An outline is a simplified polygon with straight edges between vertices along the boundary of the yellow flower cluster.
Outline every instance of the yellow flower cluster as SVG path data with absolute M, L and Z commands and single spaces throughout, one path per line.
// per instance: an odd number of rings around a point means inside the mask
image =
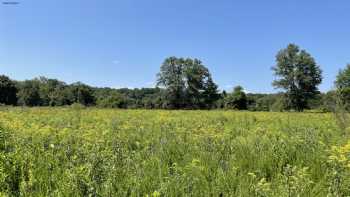
M 332 146 L 331 150 L 331 154 L 329 157 L 329 162 L 332 163 L 336 163 L 344 167 L 350 168 L 350 140 L 348 143 L 342 146 Z

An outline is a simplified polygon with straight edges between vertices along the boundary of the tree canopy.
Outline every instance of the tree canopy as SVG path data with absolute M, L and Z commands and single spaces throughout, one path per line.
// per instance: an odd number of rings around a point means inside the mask
M 300 50 L 298 46 L 293 44 L 289 44 L 286 48 L 279 51 L 276 57 L 277 64 L 272 68 L 277 79 L 272 83 L 274 87 L 283 89 L 286 91 L 284 95 L 285 95 L 286 107 L 288 109 L 293 109 L 298 111 L 302 111 L 308 107 L 308 102 L 318 94 L 319 95 L 318 86 L 322 81 L 322 72 L 320 68 L 316 63 L 313 57 L 308 53 L 304 50 Z
M 215 101 L 219 98 L 218 94 L 217 85 L 213 81 L 210 73 L 207 67 L 203 65 L 201 61 L 197 59 L 169 57 L 164 62 L 161 66 L 160 71 L 158 75 L 158 81 L 157 85 L 165 89 L 165 94 L 166 106 L 172 109 L 187 108 L 191 109 L 212 108 Z
M 23 81 L 14 81 L 5 75 L 0 75 L 0 104 L 27 106 L 65 106 L 77 103 L 81 105 L 114 108 L 126 108 L 133 109 L 137 108 L 156 109 L 227 109 L 261 111 L 276 111 L 291 110 L 302 111 L 309 108 L 330 111 L 334 102 L 333 95 L 341 95 L 343 103 L 350 103 L 350 65 L 340 71 L 335 82 L 337 90 L 324 93 L 319 93 L 318 86 L 322 81 L 322 72 L 319 66 L 311 55 L 294 44 L 290 44 L 285 48 L 279 51 L 276 56 L 276 64 L 272 69 L 276 78 L 273 83 L 274 87 L 284 91 L 272 94 L 252 93 L 246 94 L 242 86 L 236 86 L 231 93 L 223 90 L 219 93 L 218 86 L 215 82 L 208 68 L 199 59 L 189 58 L 169 57 L 164 60 L 157 75 L 157 85 L 153 88 L 137 88 L 133 89 L 125 88 L 118 89 L 103 87 L 93 87 L 79 82 L 68 84 L 60 80 L 41 77 Z

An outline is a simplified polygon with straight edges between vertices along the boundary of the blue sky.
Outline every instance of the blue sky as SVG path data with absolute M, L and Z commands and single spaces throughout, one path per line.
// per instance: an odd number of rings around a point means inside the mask
M 200 58 L 210 70 L 214 79 L 222 89 L 228 89 L 236 85 L 242 85 L 248 92 L 276 92 L 271 85 L 273 78 L 271 68 L 275 63 L 275 54 L 289 43 L 296 43 L 313 55 L 323 71 L 324 80 L 320 88 L 323 92 L 332 88 L 334 79 L 339 70 L 350 62 L 350 0 L 344 0 L 239 0 L 88 0 L 16 0 L 21 3 L 17 5 L 0 5 L 0 73 L 8 75 L 14 79 L 20 80 L 43 76 L 60 79 L 69 83 L 79 81 L 95 86 L 124 87 L 150 87 L 156 81 L 156 75 L 163 60 L 169 56 Z

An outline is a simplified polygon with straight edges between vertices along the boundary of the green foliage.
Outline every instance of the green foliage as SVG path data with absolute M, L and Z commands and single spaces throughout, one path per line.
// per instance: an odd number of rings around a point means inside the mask
M 180 108 L 184 107 L 185 99 L 185 87 L 184 74 L 185 60 L 182 58 L 171 57 L 166 59 L 162 65 L 161 64 L 160 73 L 156 76 L 158 76 L 158 81 L 157 85 L 166 88 L 166 93 L 165 98 L 167 102 L 167 104 L 165 104 L 171 108 Z
M 28 80 L 14 83 L 18 92 L 17 96 L 19 105 L 30 106 L 61 106 L 70 105 L 74 103 L 79 103 L 90 106 L 96 106 L 106 108 L 124 108 L 135 109 L 139 108 L 152 109 L 160 109 L 169 108 L 169 100 L 167 100 L 167 90 L 160 88 L 148 88 L 134 89 L 122 88 L 120 89 L 91 87 L 80 83 L 67 84 L 56 79 L 49 79 L 44 77 L 40 77 L 32 80 Z M 184 99 L 183 108 L 205 109 L 223 109 L 228 98 L 232 99 L 232 94 L 227 94 L 224 90 L 220 95 L 217 90 L 217 86 L 210 76 L 200 85 L 203 89 L 199 91 L 192 90 L 187 92 L 189 96 L 188 99 L 184 91 L 185 101 Z M 241 109 L 247 109 L 251 111 L 284 111 L 286 108 L 284 99 L 281 94 L 254 94 L 250 93 L 246 95 L 247 107 Z M 308 104 L 311 109 L 317 110 L 325 112 L 330 111 L 334 111 L 336 97 L 333 98 L 333 91 L 317 96 L 309 100 Z M 0 98 L 4 98 L 9 95 L 5 94 Z
M 122 95 L 116 92 L 111 93 L 113 94 L 108 95 L 105 97 L 99 98 L 97 101 L 97 105 L 98 107 L 111 108 L 125 108 L 126 102 Z
M 336 109 L 338 97 L 338 95 L 336 91 L 330 91 L 322 95 L 321 102 L 321 107 L 320 105 L 321 111 L 326 112 L 334 112 Z
M 73 84 L 68 87 L 68 92 L 69 99 L 71 103 L 80 103 L 80 104 L 88 106 L 96 104 L 95 103 L 95 98 L 93 95 L 93 89 L 90 87 L 82 83 L 78 82 Z
M 342 89 L 342 88 L 346 88 L 350 87 L 350 64 L 348 64 L 345 69 L 341 70 L 338 75 L 335 83 L 336 83 L 337 88 Z
M 31 80 L 27 80 L 22 82 L 18 82 L 18 87 L 19 91 L 17 95 L 18 97 L 18 104 L 26 106 L 57 106 L 70 105 L 75 101 L 70 100 L 68 87 L 65 83 L 55 79 L 49 79 L 44 77 L 40 77 Z
M 217 86 L 213 81 L 208 69 L 204 66 L 200 60 L 196 59 L 186 59 L 182 58 L 170 57 L 165 60 L 160 69 L 160 73 L 158 75 L 158 85 L 165 88 L 166 93 L 165 96 L 165 105 L 169 108 L 173 109 L 186 108 L 194 109 L 207 108 L 212 108 L 214 104 L 219 98 Z
M 308 104 L 309 100 L 315 97 L 319 92 L 317 87 L 322 81 L 322 72 L 312 56 L 304 50 L 300 50 L 299 47 L 293 44 L 289 44 L 287 48 L 280 50 L 277 55 L 276 58 L 277 65 L 273 69 L 275 75 L 280 78 L 273 82 L 273 86 L 286 90 L 285 97 L 285 104 L 287 108 L 296 110 L 297 111 L 302 111 L 309 107 Z
M 42 105 L 42 101 L 40 97 L 40 82 L 37 80 L 26 80 L 22 82 L 19 82 L 19 91 L 17 95 L 18 97 L 18 104 L 24 106 L 38 106 Z
M 221 96 L 218 92 L 218 87 L 213 81 L 211 77 L 209 76 L 208 80 L 205 82 L 204 87 L 204 91 L 202 97 L 203 95 L 203 102 L 205 106 L 205 108 L 210 109 L 218 107 L 216 105 Z
M 163 101 L 164 95 L 164 90 L 159 88 L 150 88 L 132 89 L 122 88 L 115 91 L 122 95 L 126 99 L 125 102 L 126 102 L 124 108 L 133 108 L 131 109 L 138 108 L 147 108 L 145 109 L 163 108 L 163 104 L 166 103 Z
M 285 102 L 286 98 L 284 96 L 278 95 L 275 99 L 275 100 L 271 106 L 270 111 L 278 112 L 282 112 L 282 111 L 286 110 L 286 100 Z
M 277 65 L 273 68 L 279 79 L 274 82 L 273 86 L 287 90 L 284 94 L 250 94 L 246 95 L 242 90 L 228 95 L 225 91 L 218 93 L 218 87 L 213 80 L 209 70 L 197 59 L 171 57 L 166 59 L 160 69 L 157 81 L 160 87 L 152 88 L 137 88 L 133 89 L 123 88 L 119 89 L 91 87 L 80 82 L 68 84 L 58 80 L 41 77 L 30 80 L 14 82 L 4 76 L 0 77 L 0 105 L 18 104 L 24 106 L 63 106 L 78 103 L 87 106 L 96 106 L 106 108 L 121 108 L 136 109 L 140 108 L 151 109 L 221 109 L 226 108 L 231 109 L 257 111 L 276 111 L 295 110 L 300 111 L 307 109 L 324 112 L 334 111 L 337 100 L 333 98 L 333 92 L 319 94 L 317 86 L 321 81 L 321 71 L 311 56 L 306 52 L 291 44 L 287 48 L 280 51 L 276 57 Z M 336 82 L 337 93 L 341 98 L 342 106 L 350 108 L 348 103 L 350 91 L 347 87 L 350 69 L 348 64 L 347 68 L 340 72 Z
M 4 75 L 0 75 L 0 104 L 12 105 L 16 105 L 17 103 L 17 98 L 16 93 L 17 95 L 17 89 L 14 82 L 8 77 Z
M 72 102 L 68 100 L 67 95 L 68 94 L 67 89 L 67 85 L 63 82 L 60 81 L 56 79 L 50 79 L 43 77 L 38 78 L 40 79 L 36 79 L 40 84 L 39 94 L 41 99 L 41 104 L 44 106 L 60 106 L 67 105 L 71 103 Z
M 276 111 L 280 112 L 284 111 L 285 108 L 283 95 L 279 94 L 250 94 L 252 93 L 248 94 L 247 95 L 248 110 L 253 111 Z
M 350 109 L 350 64 L 348 64 L 346 68 L 340 71 L 336 79 L 335 84 L 337 88 L 338 93 L 340 96 L 341 100 L 348 110 Z
M 225 107 L 229 109 L 246 110 L 247 108 L 247 97 L 245 93 L 243 88 L 241 86 L 237 86 L 233 89 L 235 90 L 225 98 Z
M 105 108 L 125 108 L 134 109 L 138 108 L 153 109 L 158 109 L 169 108 L 169 100 L 167 100 L 167 90 L 160 88 L 151 88 L 131 89 L 125 88 L 119 89 L 91 87 L 80 83 L 67 84 L 55 79 L 49 79 L 44 77 L 40 77 L 32 80 L 28 80 L 21 82 L 17 82 L 18 95 L 18 104 L 28 106 L 61 106 L 70 105 L 74 103 L 79 103 L 90 106 L 94 105 Z M 224 108 L 232 108 L 232 106 L 226 105 L 228 100 L 233 99 L 236 97 L 223 91 L 220 95 L 217 90 L 217 86 L 210 77 L 203 81 L 202 90 L 198 91 L 191 90 L 184 95 L 186 98 L 183 104 L 183 108 L 205 109 Z M 286 108 L 284 100 L 280 94 L 250 94 L 246 95 L 246 107 L 242 107 L 238 109 L 247 109 L 251 111 L 282 111 Z M 330 111 L 330 105 L 332 100 L 328 97 L 328 93 L 316 97 L 309 101 L 311 109 L 317 109 L 321 111 Z M 186 94 L 191 95 L 187 98 Z

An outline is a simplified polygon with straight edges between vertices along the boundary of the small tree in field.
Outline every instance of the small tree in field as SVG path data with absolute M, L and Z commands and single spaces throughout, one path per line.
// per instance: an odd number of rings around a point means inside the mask
M 322 72 L 320 68 L 316 63 L 313 57 L 308 53 L 304 50 L 300 50 L 298 46 L 293 44 L 289 44 L 287 48 L 280 50 L 277 55 L 276 58 L 277 65 L 272 68 L 275 74 L 278 78 L 273 83 L 273 87 L 280 88 L 285 90 L 284 94 L 286 103 L 285 104 L 287 109 L 293 109 L 297 111 L 302 111 L 308 107 L 308 102 L 318 94 L 319 94 L 318 86 L 322 81 Z

